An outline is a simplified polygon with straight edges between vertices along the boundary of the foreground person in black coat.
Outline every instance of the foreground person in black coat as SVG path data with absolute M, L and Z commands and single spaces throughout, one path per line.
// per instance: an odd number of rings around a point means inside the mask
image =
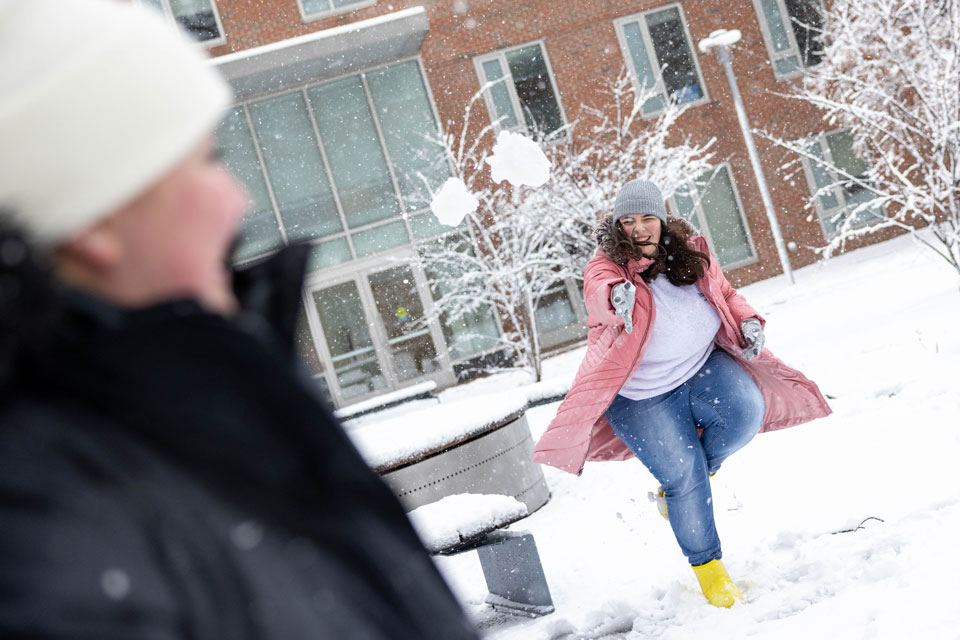
M 114 2 L 42 0 L 7 5 L 0 0 L 0 24 L 41 25 L 53 15 L 81 34 L 90 20 L 91 42 L 72 42 L 67 74 L 103 73 L 121 87 L 126 64 L 142 86 L 75 109 L 10 106 L 0 86 L 0 113 L 13 114 L 0 125 L 0 175 L 0 204 L 10 207 L 0 223 L 0 638 L 90 639 L 471 639 L 477 638 L 391 493 L 362 460 L 299 367 L 291 344 L 306 249 L 290 247 L 259 267 L 232 279 L 223 264 L 247 197 L 211 152 L 210 133 L 230 100 L 223 85 L 192 45 L 183 43 L 157 18 L 145 18 L 138 9 Z M 138 143 L 129 155 L 101 154 L 100 164 L 76 161 L 70 154 L 90 152 L 67 144 L 75 134 L 100 147 Z M 48 134 L 65 147 L 51 156 L 17 143 L 22 129 L 41 147 Z M 144 125 L 162 107 L 163 139 L 151 137 Z M 0 44 L 0 65 L 29 60 L 25 52 L 9 58 Z M 76 114 L 100 114 L 105 121 L 76 122 Z M 35 33 L 41 48 L 57 41 Z M 81 94 L 76 101 L 98 101 L 101 96 Z M 163 86 L 165 72 L 178 83 Z M 44 77 L 41 83 L 76 81 Z
M 392 494 L 367 467 L 296 367 L 290 346 L 258 313 L 243 311 L 230 320 L 186 299 L 127 311 L 80 292 L 63 289 L 25 314 L 4 300 L 4 380 L 0 398 L 0 638 L 183 638 L 241 640 L 248 638 L 475 638 Z M 12 345 L 9 316 L 15 312 L 30 334 Z M 29 278 L 32 296 L 39 296 L 36 278 Z M 13 241 L 4 233 L 0 243 L 9 250 Z

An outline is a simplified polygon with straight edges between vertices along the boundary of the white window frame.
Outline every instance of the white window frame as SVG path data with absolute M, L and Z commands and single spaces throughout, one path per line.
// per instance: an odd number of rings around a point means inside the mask
M 226 36 L 223 27 L 216 0 L 209 0 L 220 36 L 217 38 L 203 41 L 194 39 L 196 43 L 206 48 L 213 48 L 222 45 L 226 43 Z M 182 30 L 182 27 L 177 23 L 170 6 L 170 0 L 155 0 L 161 3 L 163 12 L 165 17 L 169 22 Z M 143 0 L 137 0 L 138 4 L 146 8 L 152 8 L 152 6 L 145 4 Z
M 829 173 L 833 184 L 829 191 L 838 203 L 837 207 L 829 209 L 824 208 L 821 199 L 821 188 L 817 185 L 812 166 L 813 160 L 806 156 L 801 157 L 804 173 L 824 239 L 830 239 L 836 236 L 838 232 L 828 230 L 825 221 L 841 212 L 848 212 L 852 210 L 852 206 L 848 203 L 843 188 L 838 184 L 840 177 L 832 168 L 834 164 L 828 138 L 833 135 L 844 133 L 846 129 L 838 128 L 816 134 L 803 139 L 802 143 L 804 148 L 814 143 L 818 144 L 825 163 L 823 170 Z M 856 224 L 853 228 L 861 228 L 870 225 L 869 219 Z
M 494 123 L 495 131 L 505 130 L 529 133 L 530 127 L 523 110 L 523 105 L 519 98 L 506 57 L 506 53 L 535 45 L 539 46 L 547 71 L 560 113 L 562 123 L 560 128 L 551 134 L 550 140 L 566 140 L 568 121 L 544 40 L 539 39 L 478 56 L 473 59 L 475 71 L 482 88 L 488 84 L 482 63 L 492 60 L 497 60 L 501 67 L 503 77 L 500 81 L 506 86 L 517 125 L 512 127 L 505 127 L 499 121 L 493 97 L 488 88 L 483 91 L 484 100 L 490 119 Z M 557 134 L 563 132 L 562 136 Z
M 786 8 L 784 0 L 775 0 L 790 47 L 786 51 L 777 52 L 774 47 L 774 40 L 762 4 L 762 0 L 753 0 L 756 15 L 763 34 L 763 39 L 767 50 L 771 68 L 777 80 L 789 80 L 801 76 L 806 68 L 803 62 L 803 57 L 792 26 L 792 18 Z M 796 57 L 798 65 L 796 70 L 786 73 L 780 73 L 777 69 L 777 62 L 792 57 Z M 816 0 L 820 5 L 822 10 L 824 9 L 822 0 Z
M 713 172 L 726 171 L 729 178 L 735 202 L 751 253 L 749 257 L 722 266 L 724 270 L 731 270 L 747 266 L 758 262 L 756 247 L 749 223 L 748 223 L 735 177 L 729 162 L 723 162 L 710 168 L 706 172 Z M 711 252 L 715 259 L 718 255 L 701 201 L 701 195 L 694 179 L 686 180 L 689 195 L 693 202 L 697 221 L 697 229 L 706 239 Z M 672 214 L 678 216 L 680 210 L 673 195 L 667 200 Z
M 702 93 L 702 98 L 684 104 L 683 106 L 696 106 L 708 103 L 710 98 L 690 32 L 687 18 L 680 3 L 671 3 L 619 18 L 614 21 L 615 29 L 622 56 L 637 91 L 643 91 L 624 30 L 626 24 L 637 22 L 641 31 L 643 44 L 655 76 L 654 91 L 662 97 L 665 105 L 669 100 L 662 73 L 646 20 L 647 15 L 674 8 L 678 10 L 691 57 Z M 655 118 L 663 109 L 659 109 L 651 112 L 641 114 L 643 119 Z
M 313 13 L 307 13 L 304 7 L 303 0 L 296 0 L 303 22 L 310 22 L 332 16 L 350 12 L 375 5 L 377 4 L 377 0 L 358 0 L 358 2 L 342 7 L 333 7 L 333 0 L 329 0 L 331 5 L 330 10 Z

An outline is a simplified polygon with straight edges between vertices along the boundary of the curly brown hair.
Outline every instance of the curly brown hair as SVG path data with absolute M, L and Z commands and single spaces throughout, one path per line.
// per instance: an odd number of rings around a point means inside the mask
M 650 282 L 662 273 L 666 275 L 669 281 L 676 286 L 691 285 L 703 276 L 710 263 L 708 255 L 690 248 L 687 242 L 689 237 L 697 232 L 686 220 L 670 216 L 665 224 L 661 223 L 661 237 L 657 245 L 658 251 L 653 263 L 640 275 L 645 282 Z M 600 221 L 594 231 L 598 249 L 617 264 L 624 265 L 631 259 L 639 260 L 644 257 L 642 253 L 642 246 L 633 242 L 624 232 L 621 226 L 613 220 L 612 214 L 608 213 Z

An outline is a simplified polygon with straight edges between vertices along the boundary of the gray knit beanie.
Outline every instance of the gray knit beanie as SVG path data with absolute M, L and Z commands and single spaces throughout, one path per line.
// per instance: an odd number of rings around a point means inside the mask
M 656 215 L 666 224 L 667 213 L 662 195 L 658 187 L 650 181 L 637 179 L 626 183 L 617 194 L 613 214 L 614 222 L 627 215 Z

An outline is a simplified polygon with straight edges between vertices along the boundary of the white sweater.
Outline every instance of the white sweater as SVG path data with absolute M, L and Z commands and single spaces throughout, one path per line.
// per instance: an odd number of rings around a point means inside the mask
M 670 283 L 666 276 L 660 275 L 649 284 L 653 297 L 656 314 L 645 355 L 636 374 L 621 387 L 619 394 L 633 400 L 645 399 L 671 391 L 688 380 L 699 370 L 714 348 L 714 339 L 721 325 L 719 314 L 705 298 L 696 285 L 676 286 Z

